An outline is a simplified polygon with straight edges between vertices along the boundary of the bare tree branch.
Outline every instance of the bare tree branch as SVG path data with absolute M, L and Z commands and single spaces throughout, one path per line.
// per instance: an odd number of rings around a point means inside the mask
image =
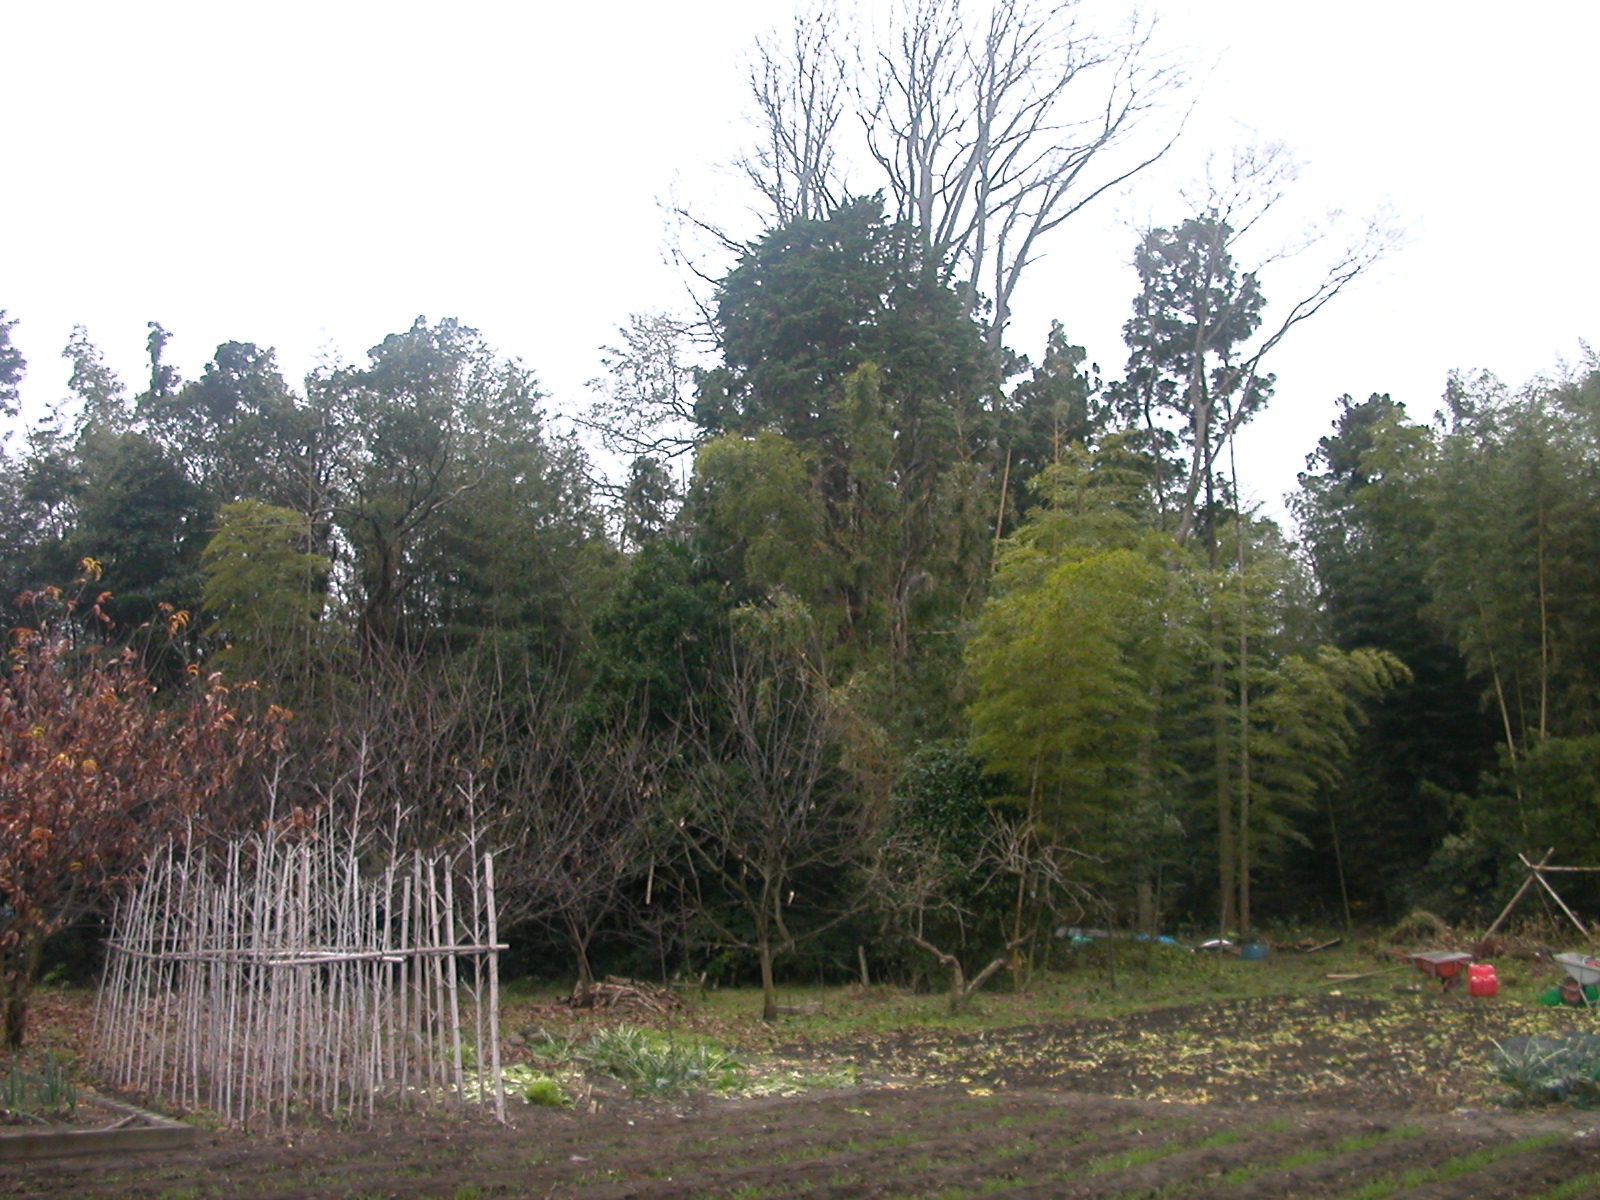
M 896 215 L 919 231 L 928 264 L 957 289 L 974 314 L 985 300 L 990 306 L 987 337 L 992 351 L 998 354 L 1015 294 L 1027 266 L 1038 258 L 1038 240 L 1086 205 L 1159 159 L 1176 139 L 1106 174 L 1099 169 L 1184 79 L 1183 71 L 1156 58 L 1150 47 L 1153 25 L 1136 20 L 1117 38 L 1098 37 L 1076 21 L 1076 0 L 1000 0 L 977 28 L 963 16 L 958 0 L 914 0 L 896 14 L 890 46 L 876 55 L 856 93 L 869 150 L 887 180 Z
M 837 14 L 832 2 L 826 2 L 796 15 L 787 39 L 781 45 L 777 34 L 757 39 L 755 60 L 749 75 L 750 95 L 756 107 L 760 145 L 736 162 L 749 182 L 762 194 L 779 224 L 798 218 L 819 219 L 826 216 L 842 198 L 835 166 L 838 127 L 843 111 L 844 63 L 836 47 Z

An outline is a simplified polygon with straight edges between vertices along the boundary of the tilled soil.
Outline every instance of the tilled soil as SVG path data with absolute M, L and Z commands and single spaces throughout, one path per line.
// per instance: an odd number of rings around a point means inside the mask
M 411 1116 L 366 1131 L 315 1131 L 283 1137 L 220 1133 L 181 1153 L 0 1165 L 0 1197 L 208 1197 L 597 1197 L 962 1197 L 984 1195 L 1132 1200 L 1136 1197 L 1406 1197 L 1549 1200 L 1600 1196 L 1600 1118 L 1567 1110 L 1526 1113 L 1460 1105 L 1486 1092 L 1471 1014 L 1443 1039 L 1436 1007 L 1323 998 L 1170 1008 L 1116 1021 L 1077 1022 L 968 1035 L 912 1029 L 881 1038 L 784 1048 L 786 1060 L 853 1061 L 864 1086 L 779 1099 L 707 1101 L 685 1106 L 626 1104 L 588 1114 L 523 1108 L 510 1128 Z

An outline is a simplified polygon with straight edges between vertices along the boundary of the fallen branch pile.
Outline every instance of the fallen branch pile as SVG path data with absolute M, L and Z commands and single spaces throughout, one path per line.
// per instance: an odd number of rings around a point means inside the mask
M 566 1001 L 568 1007 L 631 1010 L 642 1010 L 663 1014 L 683 1007 L 680 997 L 669 988 L 615 976 L 608 976 L 604 982 L 591 983 L 586 987 L 580 985 Z

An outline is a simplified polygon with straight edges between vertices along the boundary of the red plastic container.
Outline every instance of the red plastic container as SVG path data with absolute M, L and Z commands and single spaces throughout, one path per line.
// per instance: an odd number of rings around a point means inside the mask
M 1469 995 L 1479 997 L 1491 997 L 1498 994 L 1498 982 L 1494 965 L 1487 963 L 1473 963 L 1468 968 L 1467 988 Z

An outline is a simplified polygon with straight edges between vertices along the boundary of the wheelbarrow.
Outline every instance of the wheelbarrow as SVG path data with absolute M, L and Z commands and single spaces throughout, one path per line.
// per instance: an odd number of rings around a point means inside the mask
M 1600 983 L 1600 960 L 1591 955 L 1569 952 L 1552 956 L 1554 961 L 1566 971 L 1568 978 L 1562 985 L 1562 998 L 1569 1003 L 1581 1004 L 1588 1008 L 1594 1004 L 1592 997 L 1596 985 Z
M 1416 968 L 1424 974 L 1440 980 L 1441 989 L 1448 990 L 1474 957 L 1469 953 L 1446 951 L 1427 951 L 1413 953 L 1406 956 Z
M 1553 956 L 1555 962 L 1562 966 L 1573 980 L 1581 986 L 1600 984 L 1600 960 L 1593 956 L 1579 953 L 1561 953 Z

